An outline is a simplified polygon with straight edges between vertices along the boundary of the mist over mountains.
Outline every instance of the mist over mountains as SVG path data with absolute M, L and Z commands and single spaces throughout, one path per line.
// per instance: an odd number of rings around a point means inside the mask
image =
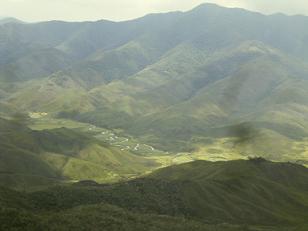
M 248 143 L 241 146 L 235 144 L 234 148 L 251 155 L 255 154 L 286 160 L 291 152 L 297 154 L 303 153 L 307 149 L 294 147 L 296 142 L 301 143 L 307 134 L 307 64 L 308 54 L 306 45 L 308 34 L 305 29 L 308 24 L 308 18 L 303 16 L 264 15 L 239 9 L 230 9 L 211 4 L 204 4 L 188 12 L 179 12 L 163 14 L 153 14 L 134 20 L 122 22 L 99 21 L 95 22 L 73 23 L 55 21 L 29 24 L 9 23 L 1 25 L 0 69 L 1 89 L 1 101 L 25 111 L 43 111 L 54 115 L 87 122 L 114 129 L 121 129 L 128 133 L 165 150 L 189 151 L 197 149 L 204 144 L 204 140 L 238 136 L 236 130 L 247 124 L 252 128 Z M 255 147 L 254 143 L 264 142 L 264 148 Z M 277 142 L 288 147 L 278 148 Z
M 308 166 L 308 16 L 265 15 L 236 8 L 226 8 L 211 4 L 203 4 L 190 11 L 152 14 L 134 20 L 119 22 L 103 20 L 95 22 L 72 22 L 52 21 L 36 23 L 25 23 L 13 18 L 0 18 L 0 229 L 13 230 L 73 230 L 83 227 L 87 230 L 145 230 L 219 230 L 227 231 L 250 230 L 296 230 L 303 231 L 307 229 L 307 169 L 303 165 Z M 11 216 L 17 217 L 11 225 Z M 201 160 L 220 161 L 215 163 Z M 275 163 L 279 161 L 293 163 Z

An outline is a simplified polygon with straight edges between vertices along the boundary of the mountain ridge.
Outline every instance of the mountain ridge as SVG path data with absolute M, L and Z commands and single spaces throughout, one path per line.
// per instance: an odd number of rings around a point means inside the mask
M 45 114 L 51 120 L 64 118 L 72 123 L 84 122 L 115 131 L 118 135 L 134 137 L 140 143 L 148 144 L 155 149 L 175 154 L 184 152 L 185 160 L 204 159 L 217 160 L 241 158 L 257 155 L 272 160 L 308 163 L 307 144 L 308 125 L 305 118 L 308 114 L 307 100 L 308 84 L 308 60 L 306 42 L 308 35 L 305 29 L 308 25 L 307 18 L 283 16 L 269 16 L 238 9 L 232 9 L 211 5 L 204 5 L 187 12 L 178 13 L 155 14 L 124 22 L 114 22 L 106 21 L 73 23 L 56 21 L 30 24 L 6 24 L 1 26 L 0 39 L 6 42 L 0 44 L 0 116 L 9 119 L 16 112 Z M 31 118 L 32 123 L 39 123 L 40 119 Z

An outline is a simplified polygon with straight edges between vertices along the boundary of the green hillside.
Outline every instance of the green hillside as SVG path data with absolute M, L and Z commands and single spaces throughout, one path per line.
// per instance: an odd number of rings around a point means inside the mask
M 269 153 L 265 152 L 251 143 L 260 143 L 258 134 L 270 133 L 271 139 L 279 141 L 285 140 L 289 143 L 302 142 L 307 133 L 307 125 L 303 116 L 306 112 L 305 92 L 306 80 L 301 78 L 302 72 L 307 73 L 306 64 L 301 61 L 294 63 L 288 56 L 261 43 L 252 41 L 234 48 L 220 51 L 208 56 L 192 47 L 188 47 L 176 49 L 182 56 L 176 55 L 172 52 L 156 64 L 122 82 L 116 82 L 91 90 L 90 95 L 103 104 L 94 111 L 74 115 L 72 118 L 94 123 L 104 127 L 121 128 L 155 146 L 171 151 L 189 151 L 199 146 L 203 138 L 220 138 L 237 136 L 236 132 L 229 131 L 229 127 L 241 126 L 242 123 L 248 123 L 255 132 L 255 137 L 249 140 L 251 148 L 246 155 L 256 154 L 279 160 L 294 160 L 294 157 L 282 157 L 291 152 L 299 154 L 298 150 L 292 149 L 292 145 L 281 148 L 279 143 L 269 141 L 263 144 Z M 180 57 L 185 57 L 185 61 L 194 68 L 187 69 L 183 66 Z M 236 147 L 233 152 L 246 152 L 242 147 Z M 194 55 L 188 56 L 187 48 Z M 169 73 L 162 75 L 162 71 Z
M 53 21 L 34 23 L 25 23 L 13 18 L 0 18 L 0 230 L 90 230 L 157 231 L 161 230 L 232 231 L 308 231 L 308 225 L 308 60 L 308 16 L 267 15 L 236 8 L 227 8 L 212 4 L 203 4 L 189 11 L 152 14 L 132 20 L 116 22 L 104 20 L 93 22 L 73 22 Z
M 89 179 L 96 180 L 100 182 L 108 182 L 130 177 L 134 175 L 139 175 L 159 166 L 155 161 L 135 155 L 129 151 L 121 151 L 120 148 L 113 147 L 106 143 L 97 139 L 91 135 L 79 130 L 64 128 L 47 129 L 35 131 L 30 129 L 24 125 L 25 121 L 19 117 L 14 120 L 10 120 L 0 119 L 1 132 L 0 151 L 1 158 L 0 171 L 1 185 L 22 190 L 38 186 L 46 186 L 53 184 L 75 180 L 85 180 Z
M 28 209 L 20 208 L 25 205 L 20 204 L 16 207 L 10 207 L 12 204 L 7 207 L 1 207 L 0 212 L 0 228 L 4 230 L 27 230 L 31 231 L 44 229 L 53 230 L 102 230 L 115 231 L 121 230 L 125 231 L 134 230 L 151 230 L 155 231 L 164 230 L 175 230 L 213 231 L 218 228 L 223 231 L 229 231 L 244 230 L 238 226 L 226 225 L 210 225 L 184 219 L 185 218 L 180 218 L 150 214 L 143 214 L 129 211 L 116 206 L 103 203 L 100 203 L 96 205 L 89 205 L 79 206 L 72 209 L 49 213 L 43 212 L 37 213 Z M 13 191 L 6 191 L 6 189 L 1 189 L 1 195 L 5 195 L 17 201 Z M 17 198 L 24 203 L 28 202 L 23 198 Z
M 218 154 L 216 159 L 223 159 L 227 156 L 245 157 L 254 155 L 263 156 L 273 160 L 307 162 L 307 140 L 308 126 L 305 119 L 307 114 L 307 88 L 308 60 L 306 43 L 308 19 L 304 17 L 280 15 L 264 15 L 239 9 L 230 9 L 211 4 L 204 4 L 189 11 L 150 15 L 130 21 L 118 22 L 105 21 L 72 23 L 56 21 L 26 24 L 20 23 L 9 23 L 1 24 L 0 67 L 0 113 L 6 117 L 14 107 L 25 112 L 46 112 L 52 117 L 64 118 L 90 123 L 104 128 L 121 130 L 124 135 L 131 136 L 158 149 L 174 153 L 181 152 L 190 152 L 196 154 L 216 148 L 221 153 L 230 153 L 230 155 Z M 251 130 L 244 141 L 239 133 L 243 124 Z M 210 159 L 210 153 L 204 153 L 201 159 Z M 231 145 L 221 145 L 226 142 Z
M 147 177 L 126 182 L 107 185 L 99 185 L 93 182 L 81 182 L 70 186 L 56 187 L 41 191 L 29 193 L 14 192 L 1 187 L 2 220 L 1 227 L 8 227 L 7 218 L 10 214 L 15 216 L 13 227 L 19 228 L 23 225 L 29 226 L 29 231 L 47 227 L 51 230 L 81 229 L 108 230 L 143 230 L 151 228 L 151 230 L 232 230 L 236 231 L 245 230 L 298 230 L 303 231 L 307 226 L 307 217 L 308 203 L 307 192 L 308 188 L 307 181 L 308 173 L 307 168 L 298 165 L 287 163 L 273 163 L 260 158 L 245 161 L 213 162 L 199 161 L 158 170 Z

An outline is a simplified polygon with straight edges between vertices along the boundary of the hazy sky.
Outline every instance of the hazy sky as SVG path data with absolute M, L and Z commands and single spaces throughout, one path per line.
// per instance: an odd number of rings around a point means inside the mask
M 268 14 L 272 13 L 281 12 L 288 14 L 303 14 L 308 15 L 308 0 L 223 0 L 0 0 L 0 16 L 4 17 L 9 16 L 15 17 L 25 21 L 31 22 L 36 21 L 52 20 L 53 19 L 71 21 L 97 20 L 102 19 L 108 19 L 117 21 L 135 18 L 142 16 L 149 13 L 174 11 L 179 10 L 186 11 L 202 3 L 210 2 L 225 6 L 234 7 L 239 7 L 261 12 Z

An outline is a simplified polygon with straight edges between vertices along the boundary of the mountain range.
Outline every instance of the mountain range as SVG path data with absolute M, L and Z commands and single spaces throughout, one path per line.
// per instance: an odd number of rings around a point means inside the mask
M 267 15 L 236 8 L 227 8 L 212 4 L 203 4 L 189 11 L 152 14 L 129 21 L 115 22 L 104 20 L 93 22 L 74 22 L 52 21 L 36 23 L 26 23 L 13 18 L 0 18 L 0 230 L 143 230 L 300 231 L 307 230 L 308 197 L 308 171 L 308 60 L 308 16 L 289 16 L 281 14 Z
M 1 103 L 27 113 L 32 111 L 45 112 L 52 116 L 87 122 L 112 129 L 118 129 L 160 149 L 172 152 L 193 152 L 207 148 L 208 143 L 222 143 L 227 138 L 230 148 L 226 147 L 227 151 L 241 153 L 245 156 L 254 155 L 262 156 L 275 160 L 293 160 L 305 162 L 307 127 L 307 92 L 308 54 L 306 45 L 308 34 L 305 30 L 308 24 L 308 18 L 303 16 L 264 15 L 239 9 L 229 9 L 210 4 L 205 4 L 187 12 L 178 12 L 163 14 L 153 14 L 134 20 L 122 22 L 105 21 L 73 23 L 55 21 L 26 24 L 12 22 L 1 25 L 0 65 Z

